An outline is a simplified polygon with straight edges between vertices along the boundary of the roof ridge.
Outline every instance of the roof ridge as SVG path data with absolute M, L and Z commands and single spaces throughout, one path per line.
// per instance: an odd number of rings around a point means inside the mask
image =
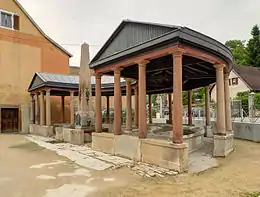
M 60 45 L 52 39 L 46 34 L 44 32 L 40 27 L 29 14 L 21 4 L 18 0 L 13 0 L 21 10 L 28 18 L 41 34 L 55 46 L 65 53 L 70 57 L 74 56 L 73 55 Z

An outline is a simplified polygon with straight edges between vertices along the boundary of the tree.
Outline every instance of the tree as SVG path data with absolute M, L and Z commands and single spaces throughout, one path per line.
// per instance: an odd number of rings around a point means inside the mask
M 234 63 L 238 65 L 248 65 L 249 60 L 248 55 L 248 53 L 245 46 L 245 41 L 237 40 L 230 40 L 225 43 L 225 45 L 231 50 L 234 57 Z
M 251 33 L 252 37 L 249 41 L 247 45 L 247 49 L 249 57 L 249 65 L 257 67 L 260 67 L 260 31 L 258 25 L 255 25 L 252 29 Z

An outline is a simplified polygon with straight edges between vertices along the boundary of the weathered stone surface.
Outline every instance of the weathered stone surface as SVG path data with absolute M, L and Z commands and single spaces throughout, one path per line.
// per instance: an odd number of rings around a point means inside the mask
M 213 136 L 214 144 L 213 156 L 218 157 L 224 157 L 226 156 L 234 150 L 234 142 L 233 144 L 234 134 L 232 133 L 226 133 L 228 134 L 221 136 L 223 135 L 215 135 Z
M 77 145 L 83 145 L 84 143 L 84 130 L 76 129 L 71 129 L 70 132 L 71 132 L 70 137 L 71 137 L 70 139 L 70 143 Z
M 140 161 L 141 157 L 140 148 L 141 142 L 138 137 L 123 135 L 117 135 L 116 137 L 115 135 L 114 147 L 115 155 L 123 156 L 127 158 L 132 159 L 136 161 Z
M 92 136 L 92 149 L 97 151 L 106 152 L 104 153 L 114 154 L 114 134 L 108 133 L 94 133 L 93 131 Z
M 59 141 L 63 141 L 63 128 L 61 127 L 56 127 L 55 130 L 55 139 Z
M 160 140 L 144 139 L 146 140 L 142 140 L 141 150 L 142 156 L 142 162 L 155 164 L 160 166 L 166 168 L 178 171 L 179 172 L 184 172 L 188 170 L 188 148 L 187 144 L 182 144 L 178 145 L 174 144 L 171 144 L 168 142 Z
M 21 127 L 22 125 L 21 132 L 24 134 L 28 134 L 29 132 L 30 117 L 29 114 L 30 114 L 29 105 L 27 104 L 23 104 L 25 105 L 21 105 L 21 116 L 22 122 Z
M 41 126 L 43 125 L 30 124 L 30 133 L 46 137 L 50 137 L 54 135 L 54 131 L 53 130 L 55 129 L 51 126 L 43 126 L 45 125 Z

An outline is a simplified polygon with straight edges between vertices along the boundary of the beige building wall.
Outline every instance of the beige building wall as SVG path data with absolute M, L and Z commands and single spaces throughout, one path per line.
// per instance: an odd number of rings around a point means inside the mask
M 249 91 L 250 89 L 244 81 L 237 75 L 235 71 L 231 71 L 229 78 L 231 81 L 233 77 L 234 78 L 238 78 L 238 84 L 236 85 L 232 85 L 232 83 L 229 87 L 230 93 L 230 98 L 232 99 L 236 97 L 238 92 Z M 212 90 L 211 95 L 211 99 L 214 101 L 216 101 L 216 86 L 214 86 L 214 88 Z
M 47 72 L 65 74 L 69 74 L 69 55 L 47 39 L 37 28 L 18 5 L 15 0 L 0 0 L 0 10 L 7 11 L 19 16 L 19 30 L 14 30 L 6 28 L 0 27 L 0 111 L 7 106 L 16 108 L 29 103 L 29 94 L 27 90 L 35 72 Z M 57 110 L 53 110 L 53 117 L 57 116 Z M 19 122 L 23 115 L 19 111 Z M 60 106 L 54 103 L 54 108 L 59 108 Z M 0 130 L 1 128 L 1 114 L 0 116 Z M 21 121 L 19 123 L 19 128 L 21 128 Z

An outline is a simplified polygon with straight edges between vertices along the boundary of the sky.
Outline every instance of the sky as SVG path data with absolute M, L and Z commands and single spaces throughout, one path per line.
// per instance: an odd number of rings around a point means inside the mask
M 185 26 L 205 34 L 223 43 L 227 40 L 234 39 L 248 40 L 250 37 L 250 32 L 253 25 L 260 24 L 260 0 L 159 0 L 65 0 L 18 0 L 47 35 L 53 39 L 74 55 L 70 60 L 70 66 L 79 66 L 80 60 L 80 44 L 86 41 L 90 46 L 90 57 L 92 58 L 113 32 L 123 19 L 167 24 Z

